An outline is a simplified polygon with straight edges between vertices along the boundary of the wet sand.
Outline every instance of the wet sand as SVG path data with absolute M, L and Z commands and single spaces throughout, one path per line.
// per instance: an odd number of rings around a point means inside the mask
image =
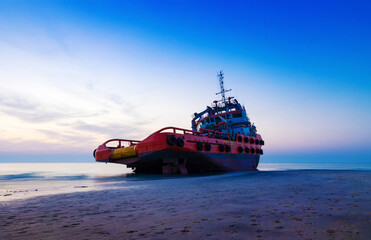
M 217 175 L 179 177 L 171 178 L 140 176 L 131 181 L 115 184 L 118 188 L 105 190 L 82 192 L 44 196 L 21 200 L 0 202 L 0 239 L 211 239 L 371 239 L 371 171 L 349 171 L 301 170 L 303 171 L 242 172 Z

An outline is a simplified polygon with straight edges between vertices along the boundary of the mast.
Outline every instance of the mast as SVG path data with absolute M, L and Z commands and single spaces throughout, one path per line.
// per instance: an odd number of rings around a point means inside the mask
M 224 74 L 222 70 L 217 74 L 217 75 L 219 79 L 220 87 L 220 92 L 218 93 L 216 93 L 216 95 L 221 94 L 222 96 L 222 102 L 225 103 L 226 103 L 225 98 L 225 92 L 227 92 L 231 91 L 231 89 L 227 90 L 224 89 L 224 83 L 223 78 L 224 80 Z

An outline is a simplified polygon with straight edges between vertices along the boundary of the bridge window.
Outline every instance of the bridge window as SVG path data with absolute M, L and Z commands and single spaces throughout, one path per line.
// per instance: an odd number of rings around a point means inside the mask
M 232 114 L 233 118 L 241 118 L 242 117 L 242 113 L 236 113 Z

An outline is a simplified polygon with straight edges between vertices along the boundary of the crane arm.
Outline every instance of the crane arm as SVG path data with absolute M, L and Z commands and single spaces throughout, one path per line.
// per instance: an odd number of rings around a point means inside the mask
M 194 118 L 192 120 L 192 129 L 193 131 L 197 131 L 197 123 L 196 121 L 200 118 L 201 118 L 202 115 L 206 113 L 212 114 L 212 108 L 208 106 L 207 107 L 204 111 L 203 111 L 199 113 L 194 113 Z

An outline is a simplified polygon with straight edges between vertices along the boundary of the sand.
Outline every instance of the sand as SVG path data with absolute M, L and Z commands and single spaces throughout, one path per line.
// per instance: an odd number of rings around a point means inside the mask
M 115 184 L 116 189 L 81 192 L 44 196 L 21 200 L 0 202 L 0 239 L 371 239 L 371 171 L 319 171 L 303 170 L 301 171 L 285 171 L 243 172 L 204 176 L 193 176 L 169 178 L 163 177 L 136 177 L 134 181 L 129 181 Z

